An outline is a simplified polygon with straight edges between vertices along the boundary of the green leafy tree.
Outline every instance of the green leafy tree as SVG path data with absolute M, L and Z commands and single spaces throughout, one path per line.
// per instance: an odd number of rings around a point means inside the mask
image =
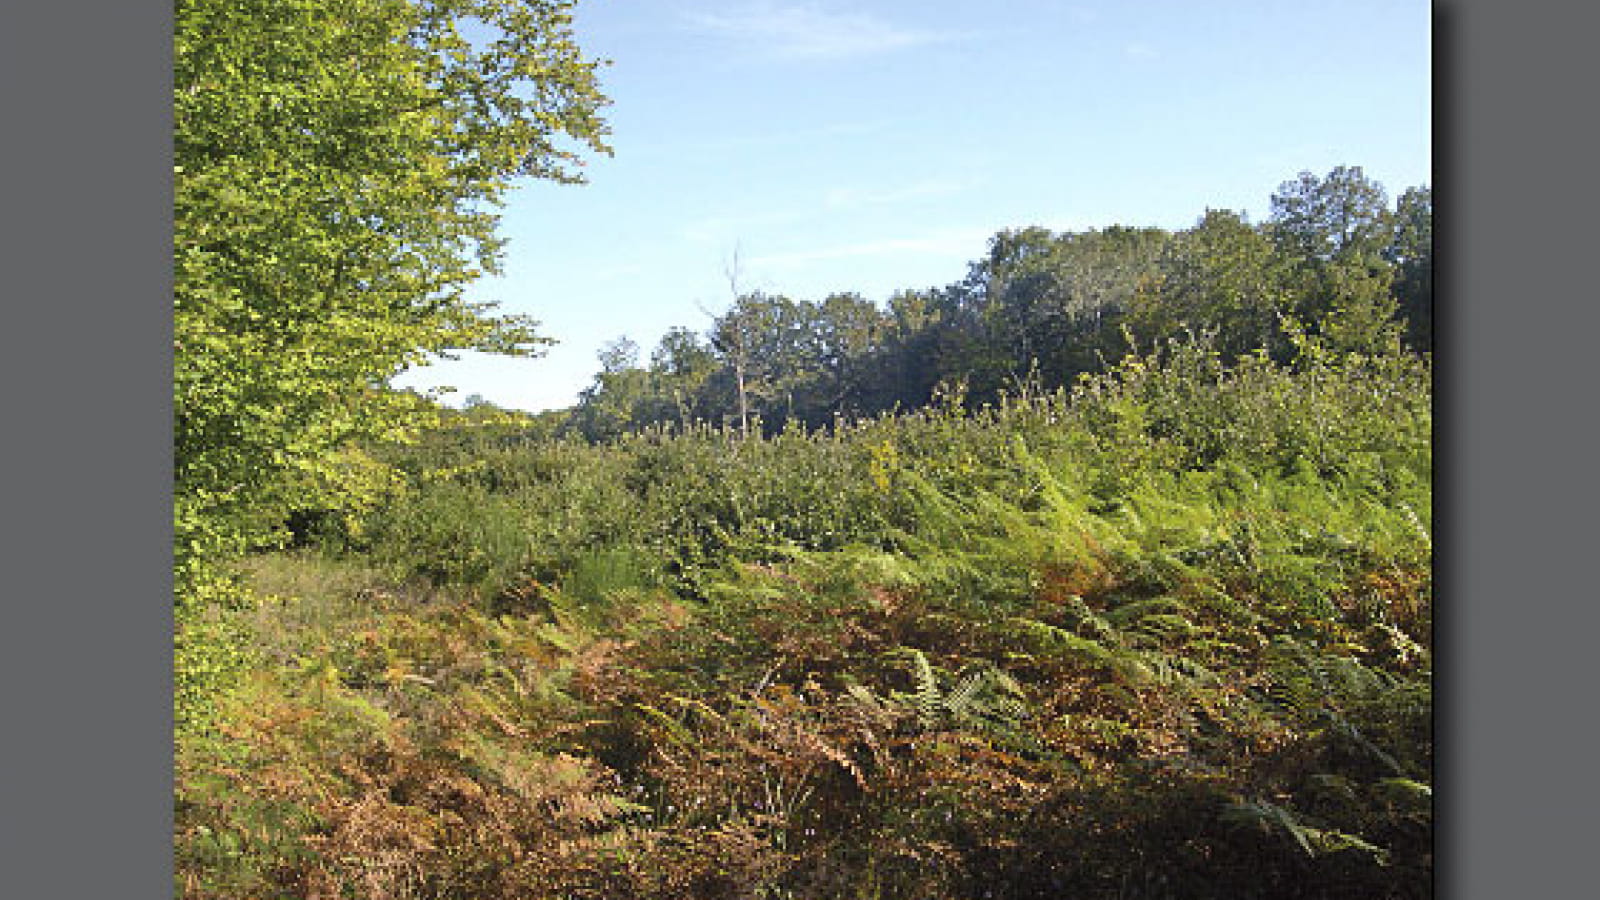
M 1394 215 L 1394 231 L 1392 241 L 1385 251 L 1385 258 L 1396 267 L 1394 293 L 1407 324 L 1407 340 L 1413 348 L 1424 352 L 1432 350 L 1433 318 L 1433 206 L 1431 188 L 1417 187 L 1406 191 L 1399 199 Z
M 1278 316 L 1287 311 L 1292 296 L 1283 259 L 1269 237 L 1234 211 L 1209 209 L 1195 226 L 1178 234 L 1162 254 L 1156 276 L 1141 287 L 1130 317 L 1130 324 L 1145 344 L 1180 335 L 1185 331 L 1217 333 L 1218 349 L 1231 358 L 1265 347 L 1281 357 L 1289 350 L 1279 330 Z
M 591 385 L 582 392 L 570 424 L 589 440 L 604 440 L 614 438 L 642 424 L 649 399 L 648 373 L 639 366 L 637 343 L 624 336 L 606 343 L 596 355 L 601 367 Z
M 927 405 L 941 381 L 966 378 L 965 370 L 951 362 L 963 359 L 968 347 L 976 343 L 971 323 L 972 317 L 962 304 L 967 290 L 959 284 L 948 287 L 901 291 L 892 296 L 887 305 L 879 348 L 871 366 L 870 380 L 864 391 L 866 409 L 876 412 L 898 408 L 908 410 Z
M 494 209 L 519 177 L 577 182 L 581 151 L 607 152 L 595 62 L 584 60 L 571 35 L 571 0 L 179 0 L 174 13 L 175 544 L 179 601 L 189 605 L 220 585 L 213 563 L 254 543 L 273 540 L 290 511 L 304 507 L 348 508 L 376 495 L 388 481 L 384 468 L 352 448 L 358 439 L 404 437 L 431 412 L 424 398 L 386 388 L 391 376 L 433 354 L 468 348 L 514 354 L 534 354 L 543 341 L 531 321 L 465 300 L 463 288 L 482 274 L 496 272 L 502 249 Z
M 724 364 L 724 376 L 713 380 L 707 388 L 722 397 L 716 404 L 730 421 L 737 421 L 742 434 L 749 434 L 751 425 L 759 418 L 771 425 L 781 425 L 792 411 L 798 373 L 803 370 L 799 312 L 797 304 L 787 298 L 757 291 L 738 294 L 730 309 L 716 319 L 710 331 L 710 343 Z
M 1302 172 L 1296 179 L 1283 183 L 1271 197 L 1272 234 L 1285 249 L 1306 260 L 1327 261 L 1377 255 L 1388 239 L 1387 198 L 1382 186 L 1366 177 L 1361 167 L 1338 166 L 1320 180 L 1310 172 Z
M 467 348 L 517 354 L 533 353 L 542 342 L 529 320 L 465 301 L 462 288 L 481 274 L 497 272 L 501 246 L 492 209 L 519 176 L 577 181 L 578 148 L 605 151 L 595 64 L 584 60 L 570 35 L 570 1 L 520 0 L 179 0 L 175 36 L 175 428 L 177 523 L 180 561 L 260 538 L 297 503 L 346 501 L 354 438 L 398 436 L 418 421 L 420 398 L 384 389 L 389 377 L 432 354 Z
M 819 304 L 809 304 L 813 321 L 811 330 L 815 337 L 815 371 L 811 393 L 815 396 L 809 407 L 808 423 L 819 426 L 836 413 L 860 413 L 867 399 L 872 361 L 885 329 L 884 317 L 875 304 L 854 293 L 834 293 Z
M 705 396 L 705 386 L 719 365 L 714 350 L 690 329 L 675 326 L 665 333 L 652 353 L 650 366 L 654 401 L 658 411 L 651 417 L 657 421 L 674 421 L 681 425 L 708 419 L 711 415 Z
M 974 264 L 965 284 L 983 334 L 964 369 L 972 373 L 973 398 L 990 399 L 999 391 L 1036 379 L 1049 388 L 1069 383 L 1080 373 L 1099 370 L 1103 359 L 1115 359 L 1124 348 L 1118 325 L 1133 303 L 1140 285 L 1153 276 L 1158 255 L 1171 236 L 1159 228 L 1112 227 L 1058 235 L 1039 227 L 1000 232 L 991 239 L 988 257 Z
M 1269 230 L 1281 251 L 1292 260 L 1298 277 L 1296 313 L 1326 337 L 1333 349 L 1364 351 L 1384 347 L 1398 339 L 1397 313 L 1391 292 L 1393 270 L 1382 254 L 1391 241 L 1392 223 L 1383 187 L 1366 177 L 1361 167 L 1339 166 L 1322 179 L 1303 171 L 1296 180 L 1284 183 L 1272 197 Z
M 989 393 L 1034 364 L 1041 349 L 1040 339 L 1048 321 L 1057 311 L 1047 301 L 1058 285 L 1050 262 L 1055 245 L 1055 236 L 1047 229 L 1035 226 L 1017 230 L 1006 229 L 991 237 L 987 257 L 973 265 L 967 280 L 984 326 L 985 348 L 971 357 L 973 378 L 981 393 Z

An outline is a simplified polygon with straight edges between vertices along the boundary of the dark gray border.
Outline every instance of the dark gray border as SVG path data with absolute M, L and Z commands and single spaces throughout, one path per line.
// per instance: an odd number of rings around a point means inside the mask
M 172 897 L 171 584 L 171 6 L 162 4 L 96 1 L 10 5 L 0 32 L 0 82 L 5 93 L 3 254 L 5 414 L 4 439 L 4 647 L 0 651 L 0 680 L 4 685 L 0 775 L 0 894 L 25 898 Z
M 1435 5 L 1437 116 L 1435 134 L 1441 270 L 1437 277 L 1440 335 L 1438 463 L 1440 676 L 1439 896 L 1481 898 L 1580 896 L 1592 892 L 1594 814 L 1597 804 L 1594 644 L 1600 631 L 1593 572 L 1597 526 L 1595 342 L 1600 333 L 1592 265 L 1597 256 L 1593 39 L 1598 18 L 1591 4 L 1476 1 Z

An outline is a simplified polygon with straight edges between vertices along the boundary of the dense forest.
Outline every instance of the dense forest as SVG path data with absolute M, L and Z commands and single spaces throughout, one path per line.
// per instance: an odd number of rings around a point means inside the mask
M 491 208 L 521 176 L 576 181 L 577 149 L 608 150 L 595 69 L 571 39 L 570 3 L 497 0 L 184 0 L 177 5 L 175 461 L 176 671 L 176 894 L 193 898 L 1418 898 L 1432 896 L 1432 197 L 1425 185 L 1391 197 L 1355 165 L 1291 178 L 1272 191 L 1267 221 L 1206 209 L 1187 230 L 1115 225 L 1068 234 L 1027 226 L 994 234 L 957 284 L 901 291 L 881 304 L 847 292 L 815 300 L 742 290 L 730 265 L 728 306 L 705 330 L 673 328 L 648 355 L 619 338 L 574 408 L 532 415 L 477 402 L 455 411 L 387 382 L 428 353 L 457 347 L 529 353 L 545 338 L 526 320 L 467 303 L 461 289 L 501 259 Z M 497 28 L 498 42 L 464 40 L 466 20 Z

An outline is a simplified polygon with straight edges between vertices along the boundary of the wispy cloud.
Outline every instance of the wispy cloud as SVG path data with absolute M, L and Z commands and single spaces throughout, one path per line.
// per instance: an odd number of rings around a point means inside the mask
M 706 152 L 740 151 L 832 140 L 857 138 L 882 133 L 908 120 L 901 118 L 887 118 L 873 121 L 848 122 L 784 131 L 761 132 L 693 138 L 653 145 L 650 149 L 676 153 L 683 152 L 701 153 Z
M 679 237 L 699 243 L 716 243 L 738 236 L 741 232 L 756 228 L 790 224 L 813 217 L 816 211 L 808 209 L 791 209 L 774 211 L 704 216 L 687 222 L 678 229 Z
M 1148 43 L 1138 41 L 1125 44 L 1123 49 L 1126 57 L 1135 60 L 1152 60 L 1160 57 L 1158 51 Z
M 987 228 L 954 228 L 944 229 L 913 237 L 873 240 L 798 251 L 770 254 L 751 258 L 750 264 L 779 268 L 800 266 L 812 263 L 851 258 L 895 254 L 930 254 L 975 257 L 981 254 L 986 241 L 993 231 Z
M 825 196 L 826 207 L 833 210 L 852 209 L 870 206 L 890 205 L 924 198 L 953 195 L 969 189 L 973 186 L 972 182 L 943 179 L 934 179 L 903 186 L 881 189 L 837 188 L 829 190 Z
M 877 188 L 838 187 L 822 192 L 821 202 L 808 201 L 791 207 L 709 215 L 687 220 L 676 230 L 679 236 L 690 241 L 705 243 L 724 241 L 747 231 L 817 220 L 824 217 L 871 207 L 890 206 L 920 199 L 953 195 L 976 187 L 981 182 L 974 178 L 959 179 L 935 178 L 902 185 Z
M 912 47 L 958 39 L 961 34 L 902 27 L 862 12 L 834 12 L 808 4 L 758 2 L 719 12 L 692 12 L 685 15 L 686 22 L 693 30 L 738 43 L 761 55 L 788 60 L 818 60 L 873 55 Z
M 832 187 L 821 193 L 821 202 L 811 199 L 788 207 L 720 213 L 688 219 L 677 228 L 678 237 L 700 243 L 712 243 L 730 239 L 742 232 L 800 223 L 869 207 L 884 207 L 932 197 L 945 197 L 972 189 L 982 182 L 977 178 L 929 178 L 899 186 L 877 187 Z
M 845 259 L 889 255 L 934 255 L 958 258 L 964 260 L 976 259 L 984 254 L 990 238 L 1004 228 L 1021 227 L 1014 223 L 1010 225 L 960 227 L 947 227 L 908 237 L 871 240 L 756 256 L 747 261 L 753 265 L 777 268 L 794 268 L 816 263 Z M 1056 220 L 1034 223 L 1058 233 L 1083 230 L 1086 226 L 1076 221 Z

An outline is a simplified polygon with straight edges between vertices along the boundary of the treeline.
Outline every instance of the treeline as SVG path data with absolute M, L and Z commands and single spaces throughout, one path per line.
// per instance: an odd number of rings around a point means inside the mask
M 1383 187 L 1355 167 L 1340 166 L 1321 178 L 1305 172 L 1273 193 L 1269 221 L 1254 225 L 1236 211 L 1210 210 L 1185 231 L 1117 226 L 1062 234 L 1038 227 L 1002 231 L 990 239 L 987 255 L 971 263 L 966 278 L 944 287 L 898 292 L 882 307 L 855 293 L 835 293 L 818 302 L 759 292 L 741 293 L 705 332 L 674 327 L 643 361 L 638 345 L 622 337 L 600 352 L 601 369 L 565 423 L 566 431 L 603 441 L 648 426 L 702 423 L 773 432 L 794 421 L 816 429 L 834 421 L 926 406 L 943 389 L 974 409 L 1010 394 L 1069 386 L 1081 375 L 1103 371 L 1129 351 L 1187 333 L 1213 333 L 1228 360 L 1263 347 L 1278 362 L 1292 354 L 1288 334 L 1296 329 L 1321 337 L 1335 350 L 1373 350 L 1399 341 L 1420 354 L 1432 350 L 1432 194 L 1428 186 L 1407 189 L 1392 206 Z

